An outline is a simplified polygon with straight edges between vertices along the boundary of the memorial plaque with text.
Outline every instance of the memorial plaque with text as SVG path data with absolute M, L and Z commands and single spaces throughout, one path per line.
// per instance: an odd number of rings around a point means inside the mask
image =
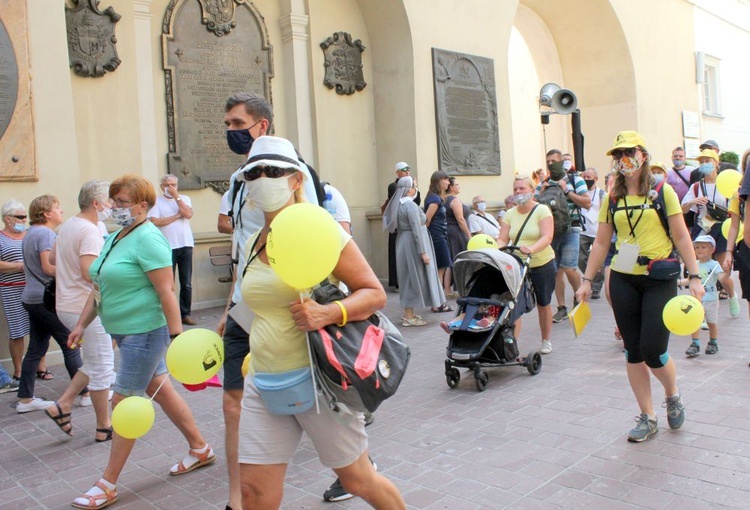
M 497 175 L 501 173 L 497 106 L 493 59 L 432 48 L 439 169 L 447 172 L 452 175 Z
M 0 139 L 3 136 L 9 125 L 15 109 L 18 91 L 18 69 L 14 51 L 9 35 L 1 19 L 0 21 Z
M 232 153 L 227 147 L 224 122 L 224 106 L 227 98 L 235 92 L 244 91 L 255 92 L 271 102 L 270 80 L 273 75 L 272 51 L 263 19 L 250 2 L 234 4 L 234 24 L 231 31 L 218 33 L 209 29 L 202 19 L 201 4 L 194 0 L 172 0 L 167 8 L 163 27 L 162 46 L 166 85 L 169 147 L 168 162 L 169 172 L 179 176 L 181 188 L 200 188 L 208 186 L 222 193 L 230 175 L 243 161 L 243 157 Z

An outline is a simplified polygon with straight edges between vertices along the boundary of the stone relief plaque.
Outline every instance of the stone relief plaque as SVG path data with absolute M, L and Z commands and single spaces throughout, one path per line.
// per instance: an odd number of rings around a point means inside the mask
M 101 12 L 99 8 L 99 0 L 72 0 L 75 5 L 72 9 L 66 5 L 65 10 L 70 66 L 76 75 L 83 77 L 101 77 L 107 72 L 113 72 L 121 63 L 116 50 L 115 24 L 120 20 L 121 16 L 115 12 L 113 7 L 109 7 Z
M 351 35 L 345 32 L 336 32 L 320 44 L 324 52 L 324 65 L 325 69 L 324 84 L 330 89 L 335 88 L 337 94 L 344 95 L 350 95 L 365 88 L 367 84 L 364 80 L 363 73 L 362 54 L 365 48 L 360 39 L 353 40 Z
M 496 93 L 493 59 L 433 48 L 432 52 L 439 169 L 447 172 L 452 175 L 499 175 L 501 172 Z
M 28 33 L 26 3 L 15 0 L 0 0 L 0 181 L 37 181 L 35 158 L 35 145 L 32 118 L 29 56 L 27 42 Z
M 232 0 L 232 30 L 214 31 L 204 20 L 204 6 L 226 7 L 230 2 L 183 0 L 170 0 L 163 23 L 162 48 L 165 75 L 169 152 L 167 157 L 169 172 L 179 176 L 181 188 L 194 189 L 209 186 L 222 194 L 229 176 L 245 159 L 233 153 L 227 147 L 224 122 L 224 106 L 227 98 L 233 93 L 241 91 L 255 92 L 271 102 L 270 80 L 273 76 L 272 50 L 263 18 L 251 2 L 243 0 Z

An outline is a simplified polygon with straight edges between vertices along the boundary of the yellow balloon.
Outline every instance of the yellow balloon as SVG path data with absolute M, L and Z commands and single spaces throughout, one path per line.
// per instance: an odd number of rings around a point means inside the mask
M 244 359 L 241 367 L 241 371 L 243 378 L 248 376 L 249 369 L 249 365 L 251 358 L 251 353 L 248 353 Z
M 141 437 L 147 433 L 152 427 L 155 419 L 155 411 L 151 400 L 140 396 L 132 396 L 126 398 L 119 402 L 112 412 L 111 417 L 111 423 L 114 430 L 118 435 L 128 439 L 136 439 Z
M 309 203 L 298 203 L 284 209 L 272 221 L 267 239 L 266 250 L 270 265 L 283 282 L 298 290 L 308 289 L 319 283 L 330 275 L 338 262 L 341 250 L 341 241 L 340 228 L 329 212 L 317 205 Z
M 734 197 L 738 192 L 740 183 L 742 179 L 742 173 L 732 169 L 728 169 L 720 172 L 716 180 L 716 187 L 723 196 L 728 199 Z
M 490 236 L 486 234 L 479 234 L 472 236 L 468 242 L 467 249 L 472 250 L 487 248 L 497 249 L 498 247 L 496 240 Z
M 663 320 L 666 327 L 673 333 L 680 335 L 688 335 L 698 330 L 701 326 L 704 316 L 704 310 L 700 301 L 691 295 L 680 295 L 671 299 L 666 305 L 663 311 Z
M 722 224 L 721 231 L 725 239 L 728 239 L 729 234 L 729 230 L 731 223 L 731 218 L 726 220 Z M 736 241 L 738 242 L 744 239 L 744 226 L 741 220 L 739 224 L 739 229 Z
M 203 383 L 218 373 L 224 361 L 224 347 L 222 339 L 216 332 L 207 329 L 195 328 L 184 332 L 173 340 L 166 353 L 166 365 L 171 375 L 178 381 L 184 384 L 193 385 Z

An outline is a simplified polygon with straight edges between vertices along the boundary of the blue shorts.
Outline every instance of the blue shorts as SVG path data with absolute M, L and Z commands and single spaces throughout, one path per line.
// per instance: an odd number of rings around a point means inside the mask
M 119 347 L 120 354 L 114 391 L 123 396 L 143 396 L 147 387 L 153 378 L 168 373 L 164 358 L 170 342 L 168 327 L 166 325 L 148 332 L 130 335 L 111 335 Z
M 537 306 L 546 306 L 550 305 L 553 292 L 554 292 L 557 267 L 554 260 L 550 260 L 549 262 L 541 266 L 533 268 L 529 268 L 530 277 L 534 287 L 534 291 L 537 303 Z
M 558 239 L 553 239 L 551 245 L 555 253 L 555 261 L 558 268 L 578 268 L 578 262 L 580 239 L 580 232 L 573 231 L 562 236 Z

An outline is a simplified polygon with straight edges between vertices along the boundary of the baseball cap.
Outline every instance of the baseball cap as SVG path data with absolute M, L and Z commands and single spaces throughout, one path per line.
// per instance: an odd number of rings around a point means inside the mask
M 718 149 L 720 148 L 718 143 L 714 140 L 708 140 L 704 141 L 699 147 L 700 150 L 709 149 L 714 149 L 712 148 Z
M 715 240 L 709 235 L 700 235 L 693 241 L 694 245 L 696 243 L 708 243 L 712 245 L 715 249 L 716 245 Z
M 610 156 L 614 150 L 632 148 L 637 146 L 646 147 L 646 143 L 642 136 L 635 131 L 620 131 L 614 141 L 612 148 L 607 151 L 606 155 Z
M 283 168 L 302 172 L 301 167 L 302 163 L 298 160 L 296 151 L 293 145 L 290 141 L 280 137 L 270 136 L 261 136 L 255 140 L 250 151 L 248 159 L 242 170 L 237 176 L 237 180 L 243 181 L 247 180 L 245 173 L 257 166 L 267 166 Z
M 395 164 L 395 170 L 396 172 L 403 171 L 408 171 L 410 170 L 410 166 L 405 162 L 399 162 Z
M 719 157 L 715 150 L 709 149 L 703 149 L 699 155 L 697 159 L 704 158 L 710 158 L 714 159 L 718 164 L 719 161 Z

